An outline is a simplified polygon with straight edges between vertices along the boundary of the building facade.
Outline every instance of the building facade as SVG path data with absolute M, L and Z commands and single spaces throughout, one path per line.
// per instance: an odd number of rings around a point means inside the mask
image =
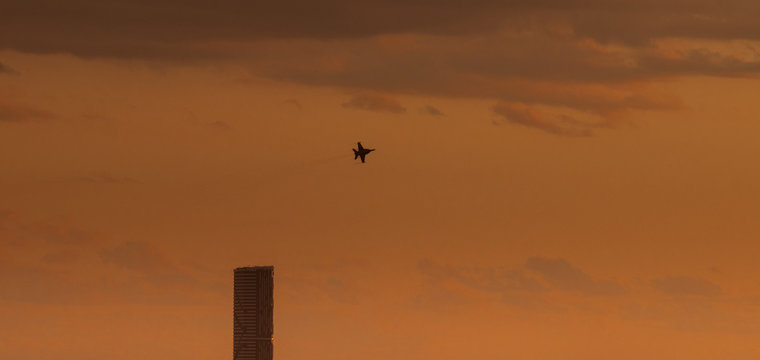
M 255 266 L 253 267 L 242 267 L 234 269 L 234 301 L 233 316 L 234 320 L 233 349 L 233 360 L 273 360 L 273 266 Z

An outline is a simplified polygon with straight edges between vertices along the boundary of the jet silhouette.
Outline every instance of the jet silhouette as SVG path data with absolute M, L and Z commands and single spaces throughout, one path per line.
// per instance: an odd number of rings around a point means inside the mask
M 364 163 L 365 161 L 365 156 L 372 151 L 376 150 L 374 149 L 365 149 L 360 142 L 357 142 L 358 146 L 358 151 L 357 149 L 353 149 L 355 155 L 355 159 L 357 159 L 357 157 L 361 157 L 361 162 Z

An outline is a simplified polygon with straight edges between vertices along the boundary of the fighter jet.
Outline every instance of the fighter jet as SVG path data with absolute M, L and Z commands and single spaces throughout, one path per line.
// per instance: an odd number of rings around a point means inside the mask
M 376 150 L 374 149 L 365 149 L 360 142 L 357 142 L 358 146 L 358 151 L 357 149 L 353 149 L 355 155 L 355 159 L 356 159 L 361 156 L 361 162 L 364 163 L 365 161 L 365 156 L 372 151 Z

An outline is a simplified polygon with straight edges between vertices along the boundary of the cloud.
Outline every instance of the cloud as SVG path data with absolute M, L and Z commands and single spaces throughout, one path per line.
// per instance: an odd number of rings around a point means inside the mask
M 731 56 L 721 53 L 708 62 L 687 48 L 676 55 L 666 53 L 666 49 L 613 49 L 588 41 L 583 42 L 535 35 L 492 35 L 468 38 L 448 38 L 424 36 L 413 36 L 318 44 L 299 40 L 284 46 L 275 46 L 263 53 L 282 53 L 275 62 L 260 58 L 255 71 L 260 76 L 313 85 L 377 91 L 387 94 L 422 94 L 439 97 L 490 99 L 511 104 L 560 107 L 571 110 L 572 116 L 561 118 L 560 122 L 594 123 L 590 119 L 608 126 L 623 121 L 625 115 L 634 110 L 671 110 L 681 108 L 680 100 L 673 96 L 646 84 L 651 80 L 663 80 L 668 77 L 706 73 L 734 76 L 742 71 L 752 72 L 756 65 L 751 59 L 731 60 Z M 555 133 L 580 135 L 591 132 L 588 126 L 560 126 L 556 121 L 535 115 L 532 124 L 543 123 L 542 127 Z M 308 66 L 294 59 L 312 58 Z
M 570 291 L 586 296 L 618 296 L 626 293 L 625 288 L 617 282 L 609 280 L 595 280 L 587 274 L 561 258 L 548 258 L 534 257 L 527 259 L 524 265 L 509 268 L 505 267 L 456 267 L 449 265 L 438 264 L 428 260 L 421 261 L 418 265 L 419 270 L 430 283 L 445 287 L 452 284 L 464 285 L 468 288 L 480 291 L 499 294 L 503 301 L 513 303 L 527 303 L 526 299 L 538 300 L 537 296 L 544 293 L 558 291 Z
M 0 249 L 13 250 L 17 248 L 21 249 L 31 246 L 36 246 L 75 247 L 88 246 L 93 244 L 96 240 L 97 235 L 93 233 L 72 225 L 58 222 L 44 221 L 38 221 L 34 222 L 26 221 L 17 213 L 10 211 L 0 211 L 0 245 Z
M 164 251 L 157 247 L 145 242 L 133 241 L 129 241 L 110 249 L 102 249 L 100 252 L 100 257 L 105 264 L 112 264 L 124 269 L 136 272 L 144 276 L 148 281 L 163 284 L 195 283 L 196 279 L 188 273 L 177 267 L 168 257 Z
M 7 122 L 5 123 L 17 122 L 15 123 L 47 119 L 54 117 L 51 113 L 25 105 L 0 101 L 0 123 Z
M 517 291 L 540 292 L 546 290 L 539 280 L 527 274 L 520 268 L 516 268 L 512 269 L 508 268 L 456 267 L 449 265 L 438 264 L 428 260 L 423 260 L 418 263 L 418 269 L 423 274 L 431 281 L 438 283 L 443 283 L 449 281 L 460 283 L 474 289 L 492 292 L 502 292 Z
M 4 73 L 9 74 L 16 75 L 19 73 L 1 62 L 0 63 L 0 73 Z
M 5 212 L 0 218 L 0 282 L 0 300 L 42 303 L 69 303 L 82 302 L 92 297 L 93 290 L 80 282 L 70 280 L 66 277 L 75 272 L 76 265 L 87 264 L 91 259 L 89 250 L 97 245 L 97 235 L 66 223 L 45 221 L 29 221 L 12 212 Z
M 674 37 L 720 39 L 760 39 L 760 28 L 757 23 L 752 23 L 752 14 L 756 14 L 759 9 L 757 3 L 750 1 L 732 0 L 719 4 L 705 0 L 690 1 L 670 0 L 668 1 L 646 1 L 624 4 L 617 2 L 606 8 L 600 4 L 584 11 L 572 11 L 577 17 L 572 21 L 564 20 L 573 27 L 574 33 L 607 42 L 617 42 L 633 44 L 645 44 L 652 39 Z
M 284 103 L 294 107 L 298 110 L 303 110 L 303 106 L 302 105 L 298 100 L 294 99 L 288 99 L 284 101 Z
M 439 109 L 430 105 L 427 105 L 421 109 L 421 113 L 437 117 L 441 116 L 445 116 L 444 115 Z
M 101 259 L 106 263 L 111 263 L 123 268 L 143 272 L 163 271 L 169 267 L 165 254 L 157 248 L 144 242 L 131 241 L 123 243 L 116 247 L 111 249 L 104 249 L 100 251 Z
M 210 44 L 216 41 L 238 42 L 272 38 L 279 39 L 305 38 L 326 39 L 357 38 L 389 33 L 405 33 L 414 32 L 455 34 L 468 29 L 495 27 L 500 14 L 491 13 L 495 6 L 490 1 L 473 1 L 465 12 L 458 2 L 442 1 L 433 6 L 419 1 L 370 1 L 325 0 L 317 5 L 309 1 L 265 2 L 259 1 L 244 3 L 232 0 L 222 0 L 213 5 L 200 1 L 177 2 L 166 0 L 151 2 L 138 1 L 106 0 L 94 7 L 85 0 L 75 0 L 62 4 L 49 0 L 30 0 L 0 12 L 0 48 L 9 48 L 22 51 L 45 53 L 68 52 L 83 56 L 140 57 L 179 57 L 183 55 L 197 56 L 217 50 Z M 24 32 L 24 37 L 12 36 Z
M 365 93 L 352 97 L 348 102 L 341 104 L 345 108 L 351 108 L 377 112 L 387 112 L 399 114 L 406 112 L 406 109 L 399 104 L 396 100 L 386 95 Z
M 329 277 L 326 282 L 326 290 L 329 295 L 331 299 L 337 302 L 347 304 L 357 304 L 358 300 L 356 295 L 354 289 L 344 281 L 339 279 L 335 277 Z
M 505 2 L 474 0 L 464 7 L 457 1 L 443 0 L 430 7 L 429 1 L 327 0 L 316 5 L 305 0 L 242 3 L 230 0 L 210 4 L 195 0 L 181 3 L 167 0 L 143 1 L 103 0 L 96 7 L 83 0 L 61 3 L 50 0 L 28 0 L 0 12 L 0 48 L 36 53 L 69 53 L 83 57 L 143 59 L 177 62 L 233 62 L 250 69 L 250 75 L 309 85 L 333 87 L 372 95 L 359 95 L 345 103 L 344 107 L 399 113 L 407 111 L 390 96 L 411 95 L 488 99 L 500 104 L 498 113 L 509 121 L 563 136 L 590 136 L 599 127 L 613 128 L 634 110 L 667 110 L 680 108 L 679 99 L 645 84 L 687 76 L 756 77 L 760 72 L 760 26 L 753 15 L 760 11 L 760 5 L 745 0 L 727 0 L 719 4 L 706 0 L 625 1 L 621 0 L 520 0 Z M 557 117 L 539 109 L 548 106 L 567 108 L 571 111 Z M 441 112 L 427 108 L 427 114 L 437 116 Z M 0 120 L 24 116 L 3 116 L 0 109 Z
M 66 223 L 42 221 L 29 221 L 12 212 L 0 213 L 0 289 L 0 301 L 53 304 L 135 303 L 154 304 L 199 303 L 218 300 L 224 290 L 217 280 L 203 278 L 201 273 L 190 271 L 173 260 L 166 251 L 155 245 L 144 242 L 126 242 L 111 246 L 106 245 L 108 237 Z
M 559 258 L 546 258 L 534 257 L 528 259 L 525 264 L 525 268 L 540 274 L 543 279 L 555 289 L 578 292 L 585 295 L 606 296 L 622 295 L 626 293 L 625 288 L 617 282 L 609 280 L 594 280 L 586 273 L 568 263 L 565 259 Z
M 721 287 L 713 283 L 703 279 L 684 276 L 672 277 L 671 275 L 664 278 L 652 280 L 652 285 L 658 290 L 664 293 L 675 296 L 694 296 L 711 297 L 720 295 L 722 291 Z
M 209 126 L 218 130 L 223 130 L 225 131 L 232 130 L 232 126 L 228 123 L 224 121 L 219 120 L 208 123 L 208 127 Z
M 553 134 L 574 137 L 585 137 L 593 135 L 593 129 L 600 126 L 595 124 L 589 124 L 581 122 L 567 115 L 549 116 L 543 114 L 538 110 L 532 108 L 524 104 L 518 103 L 514 104 L 510 103 L 500 103 L 492 108 L 493 112 L 501 116 L 508 122 L 524 126 L 536 128 Z
M 104 0 L 94 7 L 89 1 L 77 0 L 61 3 L 50 0 L 28 0 L 5 7 L 0 13 L 0 47 L 39 53 L 69 52 L 86 56 L 115 56 L 119 57 L 152 56 L 175 57 L 213 51 L 213 41 L 242 42 L 264 39 L 312 39 L 327 40 L 370 37 L 392 34 L 419 34 L 445 36 L 460 36 L 501 31 L 559 33 L 596 39 L 600 41 L 641 44 L 656 38 L 673 37 L 728 39 L 760 39 L 760 26 L 753 15 L 760 9 L 753 1 L 727 0 L 719 4 L 706 0 L 625 1 L 621 0 L 546 0 L 538 1 L 520 0 L 505 2 L 482 0 L 470 1 L 465 8 L 457 1 L 449 0 L 437 1 L 434 7 L 424 0 L 365 0 L 361 1 L 325 0 L 317 4 L 304 0 L 241 3 L 233 0 L 222 0 L 211 4 L 198 0 L 178 2 L 168 0 L 142 1 Z

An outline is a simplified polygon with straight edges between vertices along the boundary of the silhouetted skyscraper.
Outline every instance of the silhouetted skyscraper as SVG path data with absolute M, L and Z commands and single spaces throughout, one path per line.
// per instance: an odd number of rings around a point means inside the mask
M 242 267 L 234 269 L 234 315 L 233 360 L 273 360 L 273 266 L 256 266 L 254 267 Z

